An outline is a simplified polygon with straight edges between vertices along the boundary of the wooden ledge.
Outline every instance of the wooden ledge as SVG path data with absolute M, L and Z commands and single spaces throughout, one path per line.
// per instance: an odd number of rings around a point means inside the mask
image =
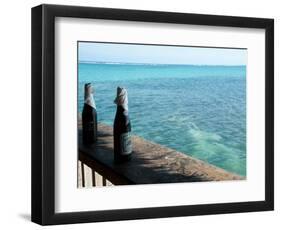
M 213 181 L 239 180 L 246 179 L 242 177 L 197 159 L 158 144 L 149 141 L 137 136 L 132 136 L 133 148 L 133 153 L 131 161 L 120 164 L 115 164 L 113 160 L 113 128 L 107 125 L 99 123 L 98 126 L 98 142 L 91 146 L 85 146 L 82 144 L 81 125 L 79 131 L 79 160 L 86 164 L 115 184 L 150 184 L 165 183 L 188 182 Z

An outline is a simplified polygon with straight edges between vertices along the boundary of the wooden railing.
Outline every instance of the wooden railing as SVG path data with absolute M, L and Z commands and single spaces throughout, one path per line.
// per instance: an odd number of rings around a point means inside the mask
M 113 184 L 103 176 L 94 170 L 94 168 L 90 168 L 86 163 L 79 160 L 78 163 L 78 187 L 81 188 L 99 187 L 104 186 L 113 186 Z
M 120 164 L 114 164 L 112 127 L 102 124 L 98 124 L 98 139 L 97 143 L 90 146 L 83 146 L 81 139 L 81 129 L 79 132 L 79 159 L 78 166 L 79 187 L 103 186 L 116 185 L 141 184 L 174 183 L 181 182 L 216 181 L 231 180 L 241 180 L 246 178 L 229 172 L 210 164 L 163 146 L 146 140 L 137 136 L 132 136 L 133 149 L 133 153 L 131 161 Z

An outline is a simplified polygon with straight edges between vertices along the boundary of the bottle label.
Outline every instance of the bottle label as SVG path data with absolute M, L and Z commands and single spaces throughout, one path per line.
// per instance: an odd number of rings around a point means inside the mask
M 120 137 L 121 139 L 121 150 L 122 148 L 121 154 L 123 155 L 127 155 L 131 153 L 132 151 L 132 147 L 131 136 L 130 132 L 126 132 L 128 133 L 122 133 Z

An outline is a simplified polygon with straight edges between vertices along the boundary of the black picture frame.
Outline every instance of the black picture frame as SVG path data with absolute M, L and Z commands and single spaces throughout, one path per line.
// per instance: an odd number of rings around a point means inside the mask
M 32 221 L 42 225 L 64 224 L 105 221 L 185 216 L 260 211 L 274 210 L 274 19 L 239 17 L 193 14 L 162 12 L 102 8 L 54 5 L 41 5 L 32 8 L 32 203 L 31 207 Z M 59 213 L 55 213 L 55 134 L 55 39 L 55 17 L 62 17 L 117 20 L 163 23 L 184 24 L 202 25 L 265 29 L 265 116 L 266 120 L 265 135 L 265 201 L 260 201 L 196 205 L 164 207 L 127 209 L 115 210 Z

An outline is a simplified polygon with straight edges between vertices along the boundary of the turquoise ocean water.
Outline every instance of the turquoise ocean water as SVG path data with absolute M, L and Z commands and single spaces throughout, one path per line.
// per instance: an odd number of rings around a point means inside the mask
M 116 94 L 116 86 L 122 86 L 127 89 L 129 98 L 129 115 L 131 120 L 133 133 L 149 140 L 171 148 L 208 162 L 232 172 L 246 176 L 246 66 L 201 66 L 179 65 L 156 65 L 134 64 L 107 64 L 79 63 L 78 70 L 78 108 L 81 113 L 83 106 L 84 83 L 92 82 L 96 91 L 95 98 L 99 121 L 112 126 L 115 114 L 116 106 L 113 102 Z

